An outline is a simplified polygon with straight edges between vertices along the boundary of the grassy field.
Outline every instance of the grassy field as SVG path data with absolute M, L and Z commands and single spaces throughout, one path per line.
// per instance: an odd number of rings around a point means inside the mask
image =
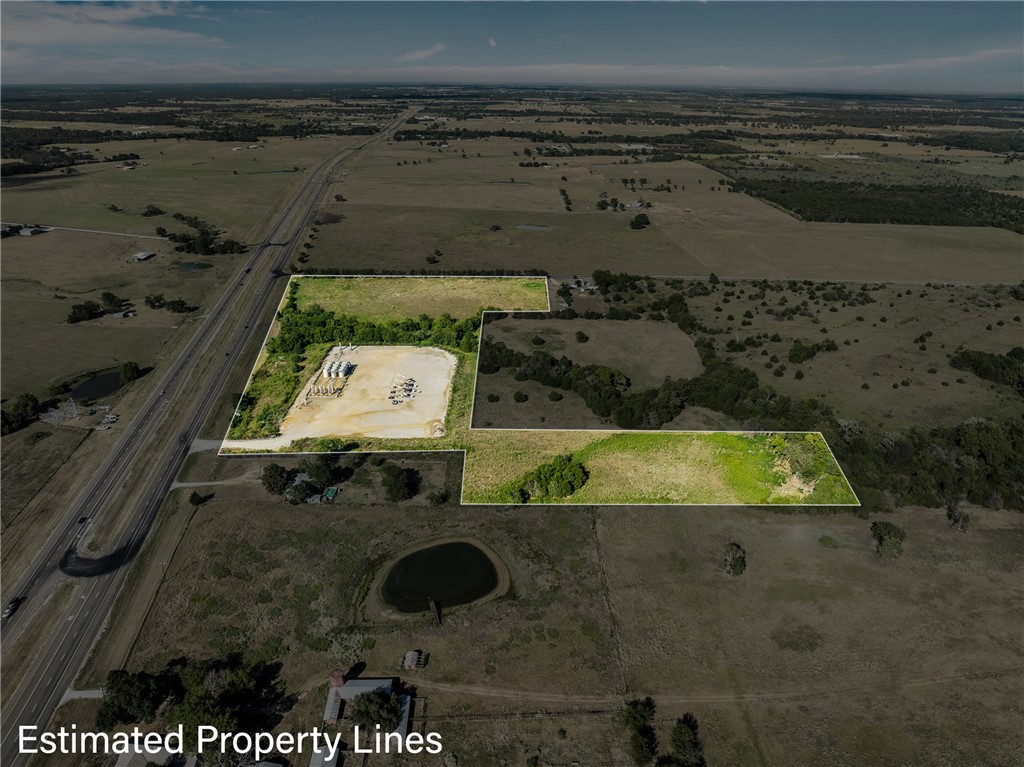
M 471 433 L 463 489 L 463 503 L 501 503 L 511 486 L 534 467 L 561 454 L 570 454 L 590 472 L 586 484 L 569 496 L 541 501 L 545 503 L 592 504 L 858 504 L 857 500 L 820 436 L 814 436 L 827 458 L 804 477 L 798 477 L 790 465 L 785 450 L 772 451 L 773 435 L 733 434 L 607 432 L 505 431 Z M 785 441 L 801 442 L 804 435 L 782 435 Z
M 2 392 L 5 399 L 28 390 L 45 400 L 48 385 L 79 375 L 133 361 L 143 367 L 155 365 L 168 343 L 179 337 L 178 330 L 192 328 L 197 314 L 176 314 L 163 309 L 150 309 L 143 304 L 146 295 L 162 293 L 167 300 L 182 298 L 191 306 L 204 307 L 214 302 L 224 282 L 239 270 L 242 256 L 221 255 L 206 257 L 175 253 L 170 242 L 85 232 L 54 231 L 35 237 L 14 237 L 4 240 L 4 265 L 0 316 L 7 329 L 22 328 L 21 332 L 5 332 L 2 356 L 4 370 Z M 72 305 L 91 300 L 99 303 L 101 293 L 109 291 L 130 302 L 137 316 L 127 318 L 105 317 L 69 325 L 66 320 Z M 132 255 L 145 249 L 159 254 L 147 262 L 133 263 Z M 209 268 L 193 271 L 180 268 L 185 261 L 208 264 Z
M 306 140 L 272 139 L 260 143 L 261 149 L 232 151 L 239 144 L 166 139 L 147 141 L 116 141 L 76 146 L 101 158 L 125 152 L 141 155 L 140 166 L 134 171 L 122 171 L 115 162 L 80 166 L 73 177 L 55 173 L 11 177 L 3 179 L 4 220 L 152 235 L 158 225 L 175 232 L 184 227 L 170 217 L 175 212 L 197 216 L 225 231 L 227 237 L 249 242 L 255 227 L 261 226 L 267 211 L 272 210 L 298 177 L 295 168 L 308 169 L 356 140 L 351 137 Z M 148 203 L 166 210 L 166 215 L 143 217 L 139 215 Z M 118 212 L 110 211 L 110 204 L 122 209 Z
M 747 195 L 727 193 L 719 184 L 722 174 L 688 161 L 629 166 L 607 157 L 557 158 L 549 168 L 518 168 L 528 141 L 493 137 L 460 142 L 458 149 L 436 149 L 405 141 L 375 148 L 358 167 L 332 187 L 331 194 L 342 194 L 348 201 L 327 208 L 344 219 L 321 228 L 309 254 L 309 266 L 324 269 L 353 268 L 420 269 L 434 249 L 443 251 L 437 269 L 542 268 L 555 275 L 588 274 L 595 268 L 659 275 L 697 276 L 714 271 L 720 276 L 778 279 L 859 279 L 897 281 L 1018 282 L 1024 275 L 1020 260 L 1021 235 L 994 229 L 802 222 Z M 641 198 L 654 204 L 647 212 L 654 225 L 641 233 L 630 230 L 627 223 L 636 211 L 598 212 L 595 207 L 602 191 L 630 205 Z M 861 151 L 863 146 L 811 142 L 789 150 L 817 164 L 842 163 L 817 157 L 822 154 Z M 620 179 L 648 177 L 650 186 L 672 180 L 672 193 L 626 189 Z M 967 174 L 974 163 L 979 171 L 1002 166 L 966 151 L 955 155 Z M 937 149 L 902 145 L 898 149 L 920 159 Z M 573 203 L 571 212 L 566 212 L 558 191 L 564 187 Z M 515 228 L 532 224 L 548 228 L 536 232 Z M 506 122 L 492 122 L 492 127 L 512 127 Z M 379 237 L 382 227 L 389 232 L 386 241 Z M 665 126 L 653 126 L 653 132 L 666 132 Z M 461 127 L 480 127 L 467 120 Z M 895 160 L 888 165 L 903 173 Z M 630 133 L 639 126 L 621 126 Z
M 907 763 L 1001 765 L 1013 762 L 1015 731 L 1012 709 L 1021 680 L 1019 545 L 1024 528 L 1010 512 L 981 512 L 969 536 L 950 530 L 940 512 L 909 508 L 892 519 L 908 530 L 907 553 L 896 563 L 875 555 L 866 521 L 849 516 L 789 516 L 742 509 L 518 508 L 481 513 L 478 509 L 432 508 L 415 499 L 397 508 L 371 496 L 357 504 L 294 507 L 269 498 L 255 480 L 215 485 L 216 497 L 198 513 L 170 565 L 126 667 L 157 670 L 173 656 L 207 657 L 240 648 L 253 658 L 274 653 L 283 660 L 282 679 L 298 699 L 278 727 L 297 732 L 319 723 L 329 669 L 361 660 L 368 676 L 395 674 L 403 652 L 414 646 L 432 654 L 429 667 L 403 680 L 415 685 L 421 705 L 413 726 L 438 730 L 461 763 L 486 763 L 538 753 L 551 762 L 627 761 L 626 736 L 613 717 L 626 697 L 653 695 L 658 706 L 656 729 L 666 743 L 673 718 L 692 710 L 700 724 L 709 764 L 898 765 Z M 508 597 L 451 613 L 440 628 L 423 618 L 369 624 L 361 616 L 363 588 L 388 558 L 413 544 L 452 535 L 474 537 L 494 550 L 509 570 L 513 588 Z M 748 570 L 738 579 L 723 574 L 723 547 L 734 540 L 747 550 Z M 962 706 L 969 706 L 988 746 L 977 752 L 966 739 L 977 736 L 962 720 Z M 994 589 L 1003 594 L 1000 610 L 975 609 Z M 373 756 L 370 767 L 390 763 Z
M 464 319 L 478 314 L 481 309 L 492 308 L 513 311 L 544 311 L 549 308 L 546 280 L 534 278 L 493 278 L 483 277 L 470 279 L 438 277 L 366 278 L 328 278 L 306 277 L 299 282 L 298 307 L 304 310 L 315 304 L 339 313 L 351 315 L 375 322 L 406 319 L 425 314 L 447 313 L 456 319 Z

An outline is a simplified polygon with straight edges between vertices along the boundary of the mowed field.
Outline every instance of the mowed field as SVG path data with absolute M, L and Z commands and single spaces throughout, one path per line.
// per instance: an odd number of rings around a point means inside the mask
M 628 762 L 626 735 L 614 718 L 624 699 L 652 694 L 659 708 L 655 727 L 666 744 L 673 719 L 691 711 L 698 718 L 709 764 L 798 765 L 1004 765 L 1014 763 L 1018 735 L 1014 712 L 1021 683 L 1021 520 L 1013 513 L 978 510 L 968 535 L 951 530 L 940 511 L 908 508 L 892 516 L 908 533 L 905 555 L 894 563 L 875 555 L 867 521 L 849 516 L 795 517 L 748 509 L 525 508 L 481 510 L 428 507 L 418 498 L 396 506 L 368 498 L 356 504 L 293 507 L 265 495 L 255 478 L 212 486 L 217 495 L 198 512 L 168 569 L 126 666 L 156 671 L 174 656 L 205 657 L 238 649 L 253 657 L 281 657 L 287 690 L 299 696 L 278 727 L 296 732 L 320 724 L 327 673 L 338 665 L 366 662 L 365 676 L 392 675 L 403 653 L 414 646 L 432 654 L 427 668 L 404 677 L 427 702 L 428 729 L 436 729 L 462 764 L 492 764 L 539 752 L 550 763 Z M 424 617 L 369 624 L 360 613 L 362 594 L 382 563 L 411 545 L 454 535 L 476 538 L 494 550 L 510 572 L 513 590 L 505 598 L 449 613 L 440 628 Z M 723 574 L 724 547 L 738 541 L 747 551 L 748 570 L 738 579 Z M 373 468 L 364 464 L 341 493 L 360 492 Z M 371 756 L 370 767 L 391 762 Z
M 414 142 L 397 142 L 372 150 L 358 168 L 336 182 L 327 198 L 340 193 L 347 201 L 327 205 L 324 210 L 344 217 L 341 221 L 320 227 L 307 265 L 325 270 L 371 268 L 399 270 L 430 268 L 425 259 L 438 249 L 443 253 L 435 269 L 542 268 L 555 275 L 588 274 L 596 268 L 653 275 L 742 277 L 776 279 L 833 279 L 919 282 L 1014 283 L 1024 278 L 1024 236 L 996 229 L 801 222 L 782 211 L 742 194 L 731 194 L 718 184 L 723 175 L 689 161 L 624 165 L 608 158 L 551 158 L 551 168 L 520 168 L 524 149 L 535 145 L 531 141 L 495 138 L 457 141 L 450 149 L 429 148 Z M 628 221 L 638 211 L 602 212 L 595 207 L 602 191 L 630 205 L 643 198 L 654 206 L 646 211 L 654 225 L 642 231 L 629 230 Z M 671 181 L 672 193 L 640 189 L 639 179 L 647 177 L 649 187 Z M 565 189 L 572 203 L 572 212 L 566 211 L 559 190 Z M 639 181 L 635 192 L 621 183 L 622 177 Z M 524 224 L 546 227 L 538 230 L 516 229 Z

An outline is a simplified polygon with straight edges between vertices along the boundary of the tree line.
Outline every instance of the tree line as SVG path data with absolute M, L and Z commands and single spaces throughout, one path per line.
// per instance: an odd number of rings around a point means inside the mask
M 891 185 L 854 182 L 818 181 L 791 179 L 757 179 L 740 177 L 733 180 L 733 190 L 776 203 L 803 219 L 812 221 L 947 226 L 992 226 L 1024 234 L 1024 200 L 1019 198 L 969 186 L 911 185 Z

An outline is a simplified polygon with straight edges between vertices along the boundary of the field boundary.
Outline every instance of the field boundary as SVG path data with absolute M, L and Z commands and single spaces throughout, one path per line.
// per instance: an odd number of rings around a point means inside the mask
M 594 506 L 651 506 L 792 507 L 810 506 L 819 507 L 856 508 L 862 505 L 842 467 L 821 431 L 805 430 L 653 430 L 631 429 L 552 429 L 491 427 L 473 428 L 477 383 L 479 376 L 479 353 L 473 373 L 467 431 L 496 432 L 584 433 L 608 437 L 620 434 L 665 435 L 678 434 L 708 435 L 719 434 L 732 434 L 744 436 L 780 434 L 815 435 L 820 437 L 856 503 L 796 503 L 774 504 L 752 503 L 629 503 L 589 502 L 585 504 L 559 503 L 551 504 L 537 503 L 523 505 Z M 251 383 L 281 307 L 288 298 L 291 281 L 295 279 L 512 279 L 543 280 L 547 288 L 546 293 L 547 308 L 527 310 L 485 310 L 481 312 L 481 320 L 478 332 L 478 348 L 482 342 L 485 325 L 484 316 L 488 314 L 510 314 L 551 313 L 550 276 L 510 275 L 312 275 L 296 274 L 291 276 L 272 319 L 241 396 L 244 397 Z M 305 456 L 321 454 L 354 455 L 417 453 L 461 453 L 463 457 L 463 469 L 460 487 L 459 504 L 465 506 L 492 506 L 505 504 L 465 501 L 466 467 L 465 458 L 467 451 L 461 448 L 452 448 L 397 450 L 392 449 L 337 451 L 266 451 L 224 452 L 224 443 L 229 440 L 230 421 L 217 454 L 222 457 L 281 456 Z

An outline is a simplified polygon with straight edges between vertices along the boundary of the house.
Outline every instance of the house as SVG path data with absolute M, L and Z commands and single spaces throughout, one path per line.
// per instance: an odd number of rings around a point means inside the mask
M 140 262 L 148 260 L 156 256 L 158 254 L 154 252 L 137 252 L 133 257 L 134 262 Z

